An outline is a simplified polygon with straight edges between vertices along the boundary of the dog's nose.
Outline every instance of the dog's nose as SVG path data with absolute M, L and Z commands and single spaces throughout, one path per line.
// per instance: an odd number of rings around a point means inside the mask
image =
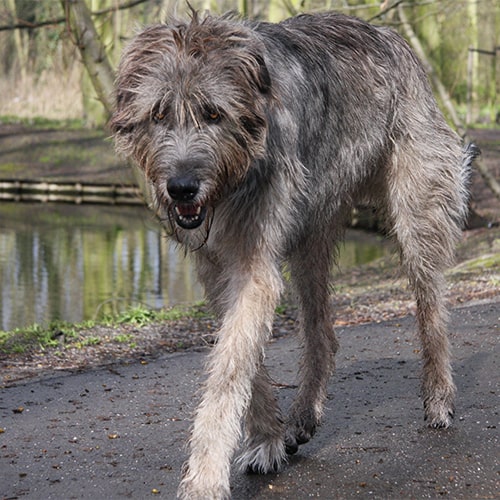
M 185 201 L 183 202 L 191 201 L 195 198 L 198 192 L 199 188 L 199 182 L 196 178 L 189 176 L 184 176 L 180 177 L 175 177 L 168 180 L 167 185 L 167 190 L 172 199 L 176 201 Z

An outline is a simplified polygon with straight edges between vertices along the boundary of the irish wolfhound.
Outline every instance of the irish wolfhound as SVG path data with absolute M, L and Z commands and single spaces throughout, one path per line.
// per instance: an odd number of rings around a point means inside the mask
M 399 245 L 402 264 L 416 295 L 418 324 L 424 360 L 422 390 L 426 419 L 431 427 L 450 426 L 455 388 L 451 374 L 446 325 L 443 270 L 450 263 L 467 209 L 467 176 L 475 151 L 472 146 L 462 150 L 458 136 L 450 130 L 436 104 L 424 70 L 406 43 L 394 32 L 342 15 L 327 13 L 316 15 L 301 15 L 278 24 L 246 22 L 227 17 L 193 16 L 191 21 L 156 25 L 145 29 L 129 45 L 122 56 L 116 83 L 116 108 L 111 124 L 118 151 L 138 163 L 151 187 L 157 211 L 177 240 L 194 253 L 200 280 L 221 320 L 218 341 L 210 356 L 203 396 L 195 417 L 190 442 L 190 455 L 178 493 L 183 498 L 228 498 L 230 462 L 240 437 L 240 419 L 244 419 L 244 440 L 240 463 L 246 469 L 263 473 L 275 471 L 313 435 L 319 423 L 337 348 L 331 317 L 329 278 L 345 220 L 356 201 L 369 199 L 385 218 L 387 227 Z M 271 336 L 273 314 L 282 290 L 281 265 L 287 261 L 301 307 L 301 331 L 304 348 L 298 392 L 287 419 L 281 417 L 263 362 L 265 341 Z

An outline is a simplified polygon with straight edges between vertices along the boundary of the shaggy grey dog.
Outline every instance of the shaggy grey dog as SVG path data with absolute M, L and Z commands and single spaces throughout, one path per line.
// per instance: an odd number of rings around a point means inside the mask
M 210 356 L 202 400 L 197 410 L 190 440 L 190 455 L 178 493 L 181 498 L 225 498 L 230 496 L 230 463 L 240 438 L 240 422 L 244 420 L 243 451 L 239 459 L 243 468 L 264 473 L 276 470 L 312 436 L 318 426 L 338 345 L 333 331 L 329 286 L 330 274 L 347 215 L 360 199 L 371 201 L 386 221 L 387 229 L 399 244 L 402 266 L 416 295 L 418 326 L 424 359 L 422 389 L 426 420 L 433 428 L 450 426 L 455 389 L 451 373 L 446 325 L 443 271 L 450 264 L 467 210 L 467 181 L 470 162 L 477 151 L 471 146 L 463 150 L 459 138 L 447 125 L 436 104 L 424 70 L 404 40 L 391 30 L 333 13 L 299 16 L 277 24 L 245 22 L 226 17 L 199 17 L 194 13 L 191 21 L 150 26 L 133 39 L 122 56 L 116 83 L 116 108 L 111 124 L 118 151 L 138 163 L 151 187 L 157 211 L 174 237 L 192 252 L 209 299 L 222 320 L 218 340 Z M 263 363 L 265 342 L 271 335 L 273 314 L 282 290 L 281 267 L 286 260 L 300 303 L 303 352 L 298 393 L 287 418 L 281 416 Z

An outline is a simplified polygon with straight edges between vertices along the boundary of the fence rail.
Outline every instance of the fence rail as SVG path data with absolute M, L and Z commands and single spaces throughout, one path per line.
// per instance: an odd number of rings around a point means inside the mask
M 144 197 L 139 187 L 134 185 L 118 185 L 104 184 L 48 182 L 44 181 L 20 180 L 0 180 L 0 201 L 35 202 L 52 202 L 82 204 L 145 205 Z M 360 206 L 352 210 L 351 227 L 372 230 L 376 230 L 379 226 L 377 217 L 373 210 L 368 207 Z
M 0 180 L 0 200 L 9 201 L 59 202 L 80 204 L 84 203 L 103 204 L 117 204 L 138 205 L 144 203 L 139 187 L 132 185 L 115 185 L 105 184 L 77 183 L 17 180 Z

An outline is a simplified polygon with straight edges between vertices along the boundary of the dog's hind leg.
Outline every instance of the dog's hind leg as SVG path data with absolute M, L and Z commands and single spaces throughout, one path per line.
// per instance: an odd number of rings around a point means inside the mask
M 245 437 L 243 445 L 243 450 L 238 460 L 242 469 L 248 472 L 262 473 L 277 472 L 286 460 L 286 455 L 284 441 L 284 423 L 271 385 L 271 381 L 265 367 L 262 363 L 253 382 L 252 397 L 245 421 Z
M 452 376 L 447 328 L 447 311 L 445 305 L 445 289 L 444 270 L 452 263 L 455 247 L 461 233 L 460 228 L 466 213 L 467 198 L 465 180 L 467 175 L 460 170 L 460 157 L 444 151 L 441 157 L 426 153 L 427 147 L 423 145 L 414 148 L 409 144 L 404 147 L 400 147 L 388 180 L 388 203 L 392 229 L 399 244 L 402 264 L 416 297 L 418 330 L 422 347 L 423 364 L 422 383 L 422 394 L 426 419 L 431 427 L 449 427 L 454 411 L 455 387 Z M 445 139 L 440 143 L 445 144 Z
M 299 445 L 307 442 L 313 436 L 322 416 L 324 400 L 326 399 L 328 381 L 334 369 L 334 359 L 338 346 L 333 327 L 333 317 L 331 309 L 330 285 L 335 241 L 331 233 L 322 240 L 321 237 L 308 239 L 290 258 L 290 268 L 293 281 L 298 294 L 301 311 L 301 330 L 303 337 L 303 350 L 299 376 L 298 393 L 290 411 L 285 440 L 287 453 L 292 454 L 297 451 Z

